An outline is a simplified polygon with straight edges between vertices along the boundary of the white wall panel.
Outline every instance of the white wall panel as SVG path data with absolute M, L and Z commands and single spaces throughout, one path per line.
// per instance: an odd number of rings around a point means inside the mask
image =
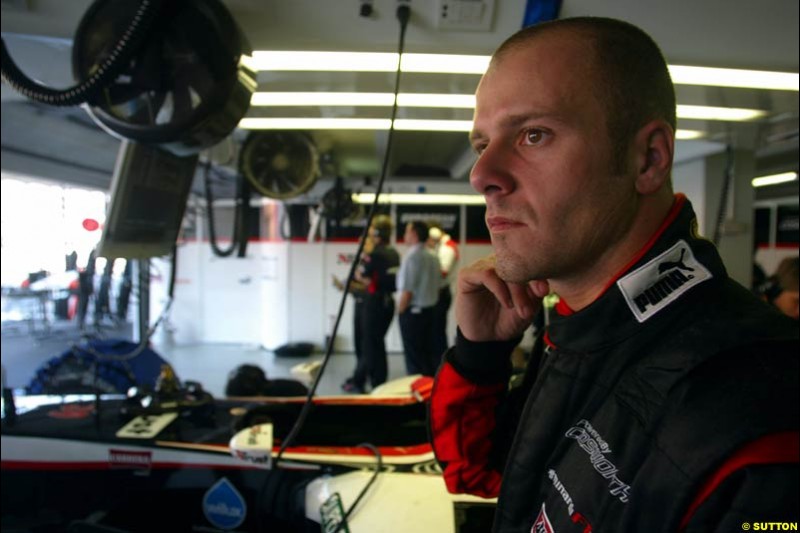
M 324 245 L 320 243 L 292 243 L 288 249 L 289 267 L 287 272 L 288 282 L 288 337 L 291 342 L 310 342 L 321 348 L 324 343 L 326 332 L 328 328 L 327 323 L 324 319 L 324 296 L 323 292 L 324 278 Z
M 257 297 L 263 269 L 263 259 L 255 254 L 256 250 L 248 250 L 248 256 L 243 258 L 232 256 L 223 258 L 215 257 L 209 248 L 204 263 L 204 283 L 202 313 L 204 342 L 215 342 L 260 343 L 261 339 L 259 332 L 262 320 L 262 299 Z
M 254 253 L 258 253 L 260 289 L 252 295 L 260 299 L 262 314 L 259 318 L 258 331 L 261 345 L 268 349 L 275 349 L 289 341 L 289 248 L 290 244 L 285 242 L 264 242 L 251 244 Z

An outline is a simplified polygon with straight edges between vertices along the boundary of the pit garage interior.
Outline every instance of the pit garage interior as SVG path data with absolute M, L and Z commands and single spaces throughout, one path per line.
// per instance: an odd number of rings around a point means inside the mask
M 187 193 L 180 209 L 150 197 L 149 209 L 180 217 L 173 233 L 142 262 L 127 244 L 103 244 L 127 262 L 100 260 L 89 278 L 93 289 L 82 318 L 77 296 L 80 274 L 114 222 L 108 215 L 123 195 L 113 184 L 135 149 L 114 127 L 114 120 L 88 105 L 56 106 L 36 101 L 2 83 L 2 354 L 5 425 L 9 397 L 22 406 L 36 376 L 49 362 L 90 339 L 129 341 L 133 347 L 145 337 L 182 382 L 199 382 L 204 394 L 223 399 L 230 371 L 242 364 L 260 365 L 269 377 L 309 382 L 329 346 L 332 351 L 316 390 L 317 396 L 349 398 L 339 387 L 355 367 L 352 299 L 347 299 L 338 318 L 343 296 L 331 280 L 347 278 L 375 189 L 385 168 L 384 202 L 379 207 L 396 221 L 392 242 L 404 254 L 403 225 L 413 219 L 438 219 L 459 245 L 461 267 L 492 252 L 480 199 L 469 186 L 469 171 L 476 158 L 468 142 L 475 88 L 494 48 L 535 17 L 608 16 L 628 21 L 646 30 L 660 46 L 672 70 L 679 108 L 673 184 L 695 204 L 701 234 L 715 241 L 731 276 L 746 287 L 753 285 L 753 262 L 771 274 L 783 258 L 798 255 L 798 5 L 796 1 L 514 0 L 224 0 L 214 2 L 208 18 L 224 12 L 223 43 L 240 39 L 253 54 L 237 84 L 254 92 L 243 108 L 222 139 L 184 156 Z M 139 3 L 83 0 L 2 0 L 2 38 L 12 59 L 25 75 L 56 90 L 73 86 L 96 36 L 117 32 Z M 351 518 L 350 531 L 481 531 L 462 524 L 478 522 L 485 502 L 445 500 L 430 456 L 413 463 L 421 481 L 411 489 L 387 477 L 383 491 Z M 136 502 L 157 490 L 175 490 L 179 508 L 194 505 L 187 522 L 168 522 L 178 530 L 266 530 L 270 519 L 210 517 L 204 500 L 227 490 L 233 501 L 255 505 L 267 485 L 245 470 L 235 478 L 184 479 L 194 491 L 177 491 L 169 480 L 128 465 L 114 474 L 136 475 Z M 216 98 L 213 88 L 195 86 L 194 65 L 175 54 L 177 88 L 138 105 L 156 105 L 163 113 L 147 119 L 130 111 L 134 138 L 156 142 L 170 122 L 199 111 L 204 97 Z M 70 531 L 147 530 L 127 509 L 91 508 L 82 517 L 72 516 L 42 496 L 44 512 L 15 516 L 4 509 L 2 531 L 58 531 L 71 519 Z M 409 491 L 418 490 L 433 502 L 419 511 L 434 518 L 395 530 L 378 517 Z M 410 8 L 394 130 L 390 133 L 399 27 L 395 14 L 399 4 Z M 755 81 L 739 86 L 718 73 L 699 82 L 684 78 L 684 66 L 756 71 Z M 386 335 L 390 380 L 406 378 L 401 338 L 396 318 Z M 337 487 L 347 508 L 370 477 L 365 461 Z M 372 66 L 340 67 L 337 53 L 371 54 Z M 44 452 L 57 462 L 72 456 L 73 438 L 62 453 L 56 444 Z M 206 131 L 196 125 L 184 144 L 201 145 Z M 100 419 L 100 393 L 79 404 L 96 406 L 89 418 Z M 209 461 L 219 469 L 236 468 L 229 455 Z M 278 142 L 259 144 L 258 134 L 283 132 Z M 753 179 L 779 175 L 783 182 L 755 186 Z M 64 273 L 64 258 L 76 251 L 77 267 Z M 209 32 L 200 19 L 181 31 Z M 215 46 L 218 41 L 193 36 L 187 42 Z M 123 312 L 120 295 L 127 283 L 130 297 Z M 319 508 L 307 514 L 318 524 L 325 520 Z M 309 482 L 287 475 L 286 486 Z M 448 337 L 456 335 L 451 307 Z M 99 299 L 106 269 L 105 304 Z M 220 123 L 239 112 L 226 109 Z M 279 501 L 289 490 L 272 489 Z M 93 438 L 99 454 L 111 454 Z M 761 84 L 774 72 L 779 82 Z M 120 16 L 108 7 L 125 4 Z M 200 46 L 191 53 L 214 55 Z M 53 444 L 62 437 L 47 429 Z M 252 183 L 244 198 L 241 183 Z M 161 461 L 195 460 L 175 456 Z M 90 483 L 104 483 L 99 473 Z

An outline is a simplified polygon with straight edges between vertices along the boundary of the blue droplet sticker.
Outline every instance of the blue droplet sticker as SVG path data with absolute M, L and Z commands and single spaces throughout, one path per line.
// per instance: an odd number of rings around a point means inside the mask
M 237 527 L 242 524 L 246 516 L 246 502 L 242 496 L 233 485 L 224 476 L 205 493 L 203 501 L 203 509 L 205 516 L 211 524 L 218 528 L 225 530 L 229 530 Z

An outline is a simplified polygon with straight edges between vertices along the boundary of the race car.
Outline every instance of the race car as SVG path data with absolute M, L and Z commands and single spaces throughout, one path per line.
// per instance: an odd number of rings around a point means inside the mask
M 25 396 L 14 399 L 12 409 L 4 402 L 2 426 L 2 530 L 27 531 L 206 531 L 303 532 L 314 531 L 459 533 L 490 530 L 495 501 L 447 493 L 427 437 L 426 420 L 428 382 L 406 379 L 398 384 L 389 384 L 375 395 L 315 397 L 297 437 L 277 456 L 303 407 L 305 398 L 213 398 L 198 384 L 187 384 L 168 396 L 134 390 L 128 395 Z

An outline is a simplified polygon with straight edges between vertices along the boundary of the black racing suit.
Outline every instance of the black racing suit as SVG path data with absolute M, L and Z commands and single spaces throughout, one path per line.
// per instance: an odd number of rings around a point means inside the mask
M 494 532 L 618 533 L 730 532 L 769 522 L 798 522 L 798 324 L 773 310 L 728 277 L 714 244 L 697 236 L 695 214 L 683 195 L 677 195 L 674 208 L 648 244 L 590 306 L 573 313 L 563 301 L 536 346 L 521 386 L 509 391 L 510 353 L 517 341 L 472 343 L 459 334 L 455 348 L 448 352 L 434 384 L 430 416 L 434 449 L 449 490 L 498 498 Z
M 358 389 L 364 389 L 368 377 L 373 389 L 386 381 L 388 372 L 388 363 L 385 345 L 385 335 L 391 324 L 394 314 L 394 303 L 393 294 L 396 289 L 396 275 L 400 262 L 399 254 L 393 247 L 383 244 L 378 244 L 370 254 L 363 256 L 360 274 L 362 278 L 369 279 L 361 310 L 361 352 L 353 378 L 354 383 Z

